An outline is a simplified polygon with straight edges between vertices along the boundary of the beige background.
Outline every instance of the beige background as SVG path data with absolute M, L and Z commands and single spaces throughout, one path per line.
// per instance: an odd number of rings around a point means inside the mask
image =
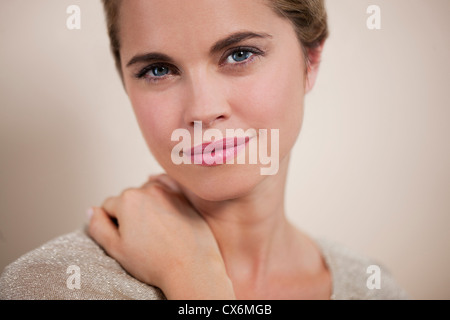
M 289 216 L 298 226 L 313 235 L 339 241 L 384 263 L 413 298 L 430 299 L 450 299 L 450 151 L 450 103 L 449 99 L 450 79 L 449 0 L 334 0 L 328 2 L 331 35 L 325 50 L 321 71 L 316 88 L 308 97 L 303 130 L 293 152 L 286 204 Z M 159 169 L 146 147 L 110 56 L 100 1 L 84 0 L 17 0 L 0 1 L 0 269 L 26 252 L 59 235 L 79 228 L 85 221 L 85 210 L 91 205 L 98 205 L 108 196 L 117 194 L 125 188 L 139 185 Z M 377 4 L 382 8 L 382 30 L 367 30 L 367 6 Z M 66 7 L 74 3 L 81 7 L 81 30 L 66 29 Z

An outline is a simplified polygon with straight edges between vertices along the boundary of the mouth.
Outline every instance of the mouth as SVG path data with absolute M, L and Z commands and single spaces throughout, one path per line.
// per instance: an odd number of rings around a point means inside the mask
M 246 137 L 242 137 L 226 138 L 216 141 L 201 144 L 193 147 L 193 148 L 185 150 L 183 152 L 185 156 L 190 157 L 191 163 L 196 164 L 203 166 L 215 166 L 227 163 L 230 159 L 234 159 L 238 154 L 238 153 L 244 149 L 252 137 L 244 136 Z

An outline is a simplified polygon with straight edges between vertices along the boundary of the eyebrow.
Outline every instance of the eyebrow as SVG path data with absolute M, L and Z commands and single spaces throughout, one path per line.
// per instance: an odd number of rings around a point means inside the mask
M 271 38 L 273 37 L 269 34 L 265 33 L 245 32 L 237 32 L 230 35 L 223 39 L 218 41 L 211 47 L 210 54 L 214 54 L 228 47 L 238 43 L 245 40 L 255 38 Z
M 128 67 L 134 64 L 142 62 L 161 61 L 172 63 L 173 63 L 173 59 L 166 55 L 166 54 L 155 52 L 150 52 L 152 53 L 148 53 L 134 56 L 127 64 L 127 68 Z
M 211 47 L 210 52 L 211 55 L 221 51 L 226 48 L 233 45 L 248 39 L 257 38 L 272 38 L 272 35 L 266 33 L 244 32 L 236 32 L 218 41 Z M 147 62 L 156 61 L 172 63 L 174 62 L 172 58 L 165 54 L 157 52 L 150 52 L 152 53 L 140 54 L 136 55 L 128 62 L 126 66 L 128 67 L 134 64 L 142 62 Z

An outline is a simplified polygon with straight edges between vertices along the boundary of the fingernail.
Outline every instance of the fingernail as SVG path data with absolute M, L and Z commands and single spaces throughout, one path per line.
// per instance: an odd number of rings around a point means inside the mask
M 94 212 L 93 208 L 91 207 L 87 209 L 86 213 L 88 220 L 90 220 Z

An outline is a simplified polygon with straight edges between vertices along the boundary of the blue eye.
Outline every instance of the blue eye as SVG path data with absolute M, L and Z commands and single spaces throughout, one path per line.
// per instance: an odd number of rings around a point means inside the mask
M 169 68 L 165 66 L 154 66 L 149 70 L 153 76 L 158 77 L 162 77 L 168 74 L 169 72 Z
M 239 50 L 234 52 L 228 56 L 227 61 L 228 63 L 232 63 L 241 62 L 246 60 L 252 56 L 253 54 L 252 52 L 244 50 Z

